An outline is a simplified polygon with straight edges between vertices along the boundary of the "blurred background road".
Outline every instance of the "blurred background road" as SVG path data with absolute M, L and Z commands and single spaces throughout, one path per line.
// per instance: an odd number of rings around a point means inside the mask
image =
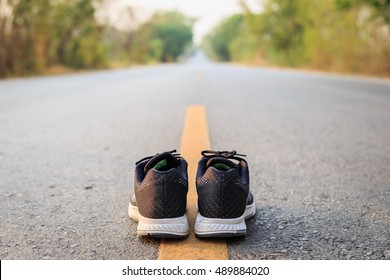
M 228 239 L 229 259 L 390 259 L 390 81 L 385 80 L 227 65 L 211 63 L 199 54 L 187 63 L 140 67 L 119 70 L 0 81 L 0 259 L 156 259 L 159 244 L 157 240 L 136 238 L 136 226 L 127 215 L 127 206 L 132 190 L 132 173 L 135 161 L 145 156 L 179 147 L 186 109 L 191 104 L 202 104 L 206 106 L 212 149 L 234 149 L 247 155 L 251 173 L 251 188 L 257 200 L 257 215 L 248 225 L 248 235 L 244 238 Z

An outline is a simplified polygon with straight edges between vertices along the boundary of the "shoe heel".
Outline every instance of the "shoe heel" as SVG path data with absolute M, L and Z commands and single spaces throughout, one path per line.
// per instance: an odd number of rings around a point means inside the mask
M 189 227 L 187 218 L 186 214 L 181 217 L 174 218 L 158 219 L 151 219 L 141 216 L 138 211 L 138 208 L 130 204 L 129 205 L 129 210 L 128 210 L 130 218 L 136 222 L 138 222 L 137 231 L 137 236 L 148 236 L 158 238 L 184 238 L 188 236 Z
M 226 219 L 208 218 L 204 217 L 198 213 L 195 224 L 195 233 L 199 238 L 206 237 L 223 237 L 242 236 L 246 234 L 245 214 L 238 218 L 230 219 Z

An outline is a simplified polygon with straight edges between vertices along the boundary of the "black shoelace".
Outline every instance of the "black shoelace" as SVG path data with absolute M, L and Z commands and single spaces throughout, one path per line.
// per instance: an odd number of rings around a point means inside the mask
M 178 154 L 176 149 L 175 149 L 171 151 L 167 151 L 167 153 L 171 153 L 176 159 L 181 158 L 182 158 L 179 152 Z M 147 160 L 151 159 L 156 156 L 160 154 L 160 153 L 155 154 L 157 155 L 149 156 L 145 157 L 135 163 L 135 165 L 137 165 L 141 162 L 145 160 Z
M 246 155 L 242 154 L 238 154 L 235 150 L 231 151 L 217 151 L 209 150 L 205 150 L 201 152 L 202 156 L 207 158 L 222 157 L 228 159 L 232 159 L 240 161 L 247 161 L 241 157 L 246 157 Z

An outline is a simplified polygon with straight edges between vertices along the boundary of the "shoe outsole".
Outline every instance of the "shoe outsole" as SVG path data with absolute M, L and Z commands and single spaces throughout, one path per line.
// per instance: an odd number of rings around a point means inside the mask
M 245 236 L 246 234 L 246 230 L 242 231 L 237 231 L 233 233 L 234 232 L 225 232 L 227 233 L 220 232 L 204 234 L 197 234 L 196 232 L 196 236 L 199 238 L 225 238 L 236 237 Z
M 203 217 L 200 213 L 198 213 L 195 224 L 195 233 L 198 238 L 230 237 L 245 236 L 247 227 L 245 221 L 250 219 L 254 217 L 256 212 L 256 205 L 254 200 L 253 203 L 247 206 L 245 213 L 241 217 L 232 219 L 219 219 Z
M 172 234 L 164 232 L 160 233 L 138 232 L 137 230 L 137 235 L 141 237 L 147 237 L 159 239 L 164 239 L 162 238 L 171 239 L 182 239 L 188 237 L 188 234 L 184 235 L 180 235 Z
M 188 236 L 189 227 L 187 218 L 186 214 L 181 217 L 176 218 L 158 219 L 151 219 L 143 217 L 139 212 L 137 207 L 129 203 L 128 213 L 130 217 L 133 221 L 138 222 L 137 231 L 137 235 L 142 237 L 165 238 L 184 238 Z

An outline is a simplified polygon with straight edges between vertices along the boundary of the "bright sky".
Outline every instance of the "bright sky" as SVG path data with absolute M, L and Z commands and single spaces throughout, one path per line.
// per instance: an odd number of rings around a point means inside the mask
M 242 11 L 242 10 L 239 4 L 239 0 L 120 0 L 122 3 L 137 7 L 142 17 L 146 17 L 155 11 L 174 10 L 179 11 L 188 16 L 198 19 L 194 26 L 194 42 L 200 42 L 201 38 L 205 35 L 225 17 Z M 261 10 L 261 4 L 262 0 L 245 0 L 246 2 L 253 11 L 258 12 Z

